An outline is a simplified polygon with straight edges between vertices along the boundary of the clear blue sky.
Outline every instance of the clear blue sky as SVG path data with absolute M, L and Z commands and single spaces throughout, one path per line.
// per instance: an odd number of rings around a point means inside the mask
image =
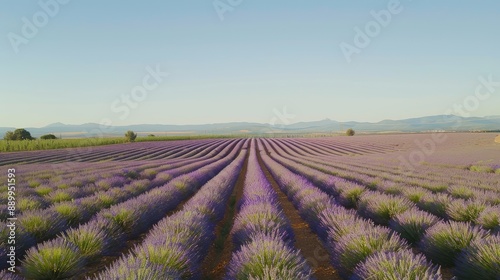
M 121 1 L 73 0 L 66 4 L 59 4 L 59 9 L 30 39 L 23 35 L 23 16 L 31 23 L 37 20 L 43 24 L 43 10 L 38 1 L 16 0 L 1 0 L 0 5 L 0 126 L 36 127 L 58 122 L 73 124 L 96 122 L 107 119 L 116 125 L 149 123 L 170 124 L 186 124 L 243 121 L 269 123 L 284 107 L 295 116 L 290 122 L 309 121 L 327 118 L 338 120 L 374 121 L 442 114 L 471 95 L 479 84 L 478 77 L 492 75 L 495 81 L 500 81 L 500 1 L 400 1 L 402 11 L 392 15 L 391 21 L 348 63 L 340 47 L 342 42 L 354 45 L 355 27 L 363 28 L 374 18 L 369 12 L 387 9 L 389 1 L 350 1 L 244 0 L 220 19 L 212 1 Z M 143 78 L 148 75 L 147 66 L 170 73 L 157 88 L 148 92 L 146 98 L 125 114 L 120 96 L 130 96 L 133 88 L 142 85 Z M 500 115 L 500 86 L 488 99 L 482 102 L 470 113 L 475 116 Z M 18 54 L 11 42 L 13 34 L 23 37 L 27 44 L 17 42 Z

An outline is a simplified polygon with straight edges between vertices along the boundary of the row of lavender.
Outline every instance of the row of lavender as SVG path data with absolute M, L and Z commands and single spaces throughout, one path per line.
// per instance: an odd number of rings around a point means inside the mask
M 246 155 L 246 151 L 242 150 L 233 162 L 225 167 L 220 173 L 207 183 L 184 205 L 182 209 L 174 214 L 163 219 L 149 232 L 144 241 L 133 249 L 132 253 L 124 256 L 101 273 L 90 279 L 199 279 L 201 275 L 200 267 L 202 261 L 206 255 L 214 237 L 214 229 L 217 222 L 223 217 L 226 203 L 233 189 Z M 240 150 L 235 148 L 234 152 Z
M 365 187 L 351 182 L 347 182 L 340 178 L 322 173 L 309 167 L 297 165 L 275 155 L 275 159 L 283 163 L 296 173 L 301 174 L 312 180 L 325 191 L 337 199 L 341 205 L 358 208 L 357 213 L 381 225 L 390 225 L 391 229 L 399 233 L 411 244 L 419 244 L 418 248 L 436 263 L 446 266 L 456 265 L 456 274 L 463 279 L 470 279 L 474 277 L 478 279 L 493 279 L 500 274 L 499 268 L 500 258 L 498 240 L 498 235 L 466 223 L 442 221 L 433 215 L 416 209 L 415 204 L 406 198 L 372 191 L 367 191 Z M 347 224 L 345 226 L 363 231 L 366 227 L 363 223 Z M 498 229 L 498 215 L 493 215 L 493 227 Z M 270 145 L 266 146 L 271 149 Z
M 327 155 L 345 156 L 348 155 L 359 155 L 382 154 L 389 152 L 394 151 L 394 147 L 385 143 L 382 141 L 375 143 L 363 142 L 353 143 L 352 138 L 347 140 L 340 138 L 328 138 L 336 140 L 334 141 L 326 143 L 322 138 L 307 138 L 306 140 L 300 139 L 287 138 L 287 143 L 301 143 L 300 147 L 305 150 L 306 148 L 308 154 Z
M 118 239 L 124 234 L 117 234 L 115 224 L 119 226 L 119 233 L 124 232 L 133 236 L 138 232 L 144 231 L 148 221 L 153 221 L 158 216 L 158 212 L 150 213 L 156 211 L 163 212 L 180 202 L 184 198 L 192 194 L 204 181 L 214 176 L 216 172 L 224 167 L 235 155 L 242 143 L 239 141 L 225 147 L 219 156 L 203 160 L 159 173 L 151 180 L 140 180 L 116 189 L 113 193 L 104 193 L 108 199 L 102 200 L 103 195 L 99 194 L 95 197 L 88 199 L 86 204 L 79 201 L 65 204 L 69 209 L 66 213 L 72 219 L 67 219 L 54 208 L 49 208 L 42 211 L 26 213 L 19 217 L 18 240 L 22 246 L 18 248 L 18 252 L 21 257 L 25 250 L 35 244 L 51 238 L 60 233 L 61 237 L 38 246 L 38 248 L 52 248 L 51 244 L 61 242 L 71 237 L 64 237 L 70 233 L 77 243 L 81 241 L 84 246 L 89 238 L 98 231 L 104 231 L 101 241 L 105 243 L 99 251 L 93 252 L 89 259 L 106 253 L 108 245 L 112 247 L 116 243 L 121 244 Z M 29 259 L 33 254 L 37 258 L 45 255 L 34 248 L 27 254 L 25 267 L 27 272 L 39 265 L 33 259 L 30 264 Z M 110 225 L 109 231 L 100 228 L 105 226 L 109 219 L 116 219 Z M 160 200 L 160 205 L 150 205 L 150 201 Z M 81 226 L 68 230 L 72 224 Z M 86 253 L 80 255 L 80 258 L 87 259 Z M 145 206 L 149 205 L 150 209 L 146 211 Z M 54 265 L 50 260 L 46 264 Z M 145 222 L 139 218 L 146 218 Z M 83 225 L 85 221 L 90 221 Z M 180 176 L 189 172 L 189 174 Z
M 421 209 L 439 216 L 440 218 L 464 222 L 472 222 L 481 225 L 483 228 L 495 231 L 499 231 L 500 209 L 500 196 L 494 193 L 474 198 L 470 197 L 466 200 L 460 198 L 460 194 L 470 191 L 467 187 L 453 187 L 449 188 L 451 195 L 439 193 L 435 194 L 421 187 L 408 187 L 404 188 L 391 182 L 385 181 L 377 185 L 367 183 L 367 179 L 362 179 L 356 178 L 369 188 L 357 184 L 347 183 L 342 188 L 341 198 L 350 201 L 350 206 L 357 201 L 362 193 L 368 189 L 377 190 L 390 195 L 401 195 L 415 203 Z M 329 177 L 324 174 L 311 170 L 310 176 L 317 176 Z M 291 164 L 289 160 L 286 166 L 298 168 L 304 170 L 303 166 L 295 164 Z M 320 170 L 325 170 L 324 166 L 313 165 Z M 405 204 L 403 201 L 399 204 Z
M 201 160 L 184 166 L 180 163 L 166 167 L 162 166 L 155 169 L 145 169 L 136 180 L 131 180 L 117 176 L 102 179 L 97 182 L 98 192 L 89 195 L 81 198 L 71 197 L 72 201 L 63 202 L 50 205 L 50 207 L 43 209 L 42 207 L 25 212 L 18 216 L 18 229 L 20 242 L 23 246 L 17 250 L 23 251 L 34 242 L 41 242 L 70 227 L 86 221 L 93 215 L 101 210 L 140 194 L 150 189 L 165 183 L 173 177 L 198 168 L 217 159 L 218 157 Z M 1 232 L 1 245 L 6 241 L 7 228 L 2 227 Z M 33 199 L 33 196 L 26 196 L 31 205 L 41 204 L 39 200 Z M 214 150 L 212 156 L 217 154 L 221 149 L 226 147 L 221 145 Z M 22 188 L 20 188 L 17 194 L 23 202 Z M 128 175 L 131 171 L 125 171 Z M 1 226 L 5 226 L 4 222 Z
M 96 162 L 104 160 L 133 160 L 148 159 L 146 160 L 160 159 L 177 158 L 187 153 L 186 148 L 190 149 L 202 145 L 219 143 L 227 140 L 192 140 L 188 141 L 154 142 L 147 142 L 127 144 L 70 149 L 48 150 L 28 152 L 20 152 L 4 153 L 0 154 L 0 165 L 29 164 L 35 163 L 52 164 L 64 162 Z
M 35 188 L 42 184 L 57 183 L 62 185 L 69 183 L 64 180 L 73 180 L 77 181 L 86 177 L 87 180 L 93 177 L 101 174 L 96 174 L 96 164 L 94 163 L 72 162 L 67 163 L 47 165 L 47 163 L 41 164 L 34 164 L 15 166 L 23 175 L 17 183 L 19 187 L 23 187 L 27 186 Z M 172 163 L 186 159 L 178 158 L 174 160 L 150 161 L 147 162 L 134 160 L 129 162 L 120 163 L 102 162 L 106 160 L 105 158 L 97 158 L 101 162 L 97 165 L 100 172 L 106 174 L 106 170 L 110 171 L 117 168 L 116 166 L 124 168 L 138 167 L 161 164 Z M 198 155 L 192 155 L 192 158 L 198 158 L 208 153 L 213 148 L 220 144 L 214 143 L 209 144 L 187 145 L 182 150 L 189 153 L 197 151 Z M 138 150 L 142 153 L 150 155 L 154 153 L 146 147 Z M 205 153 L 197 149 L 204 148 Z M 73 164 L 75 168 L 65 168 L 66 166 L 73 167 Z M 2 153 L 1 157 L 6 156 Z M 72 161 L 69 157 L 67 160 Z
M 338 157 L 331 155 L 334 151 L 332 147 L 324 146 L 322 147 L 331 154 L 318 156 L 318 154 L 304 153 L 311 159 L 317 158 L 328 161 L 331 165 L 337 169 L 355 171 L 359 173 L 397 182 L 423 186 L 433 190 L 443 191 L 444 186 L 451 185 L 459 185 L 473 186 L 481 190 L 499 191 L 497 187 L 499 183 L 499 177 L 493 173 L 480 173 L 467 170 L 466 166 L 444 165 L 420 165 L 410 166 L 415 170 L 408 170 L 401 163 L 398 154 L 387 154 L 383 156 L 371 157 L 351 157 L 348 161 L 338 160 Z M 306 141 L 278 140 L 276 142 L 295 149 L 299 152 L 309 147 L 316 147 L 317 143 L 310 140 Z
M 316 187 L 304 178 L 292 172 L 281 165 L 263 153 L 262 158 L 280 187 L 287 195 L 299 212 L 301 216 L 318 235 L 330 254 L 333 266 L 346 278 L 352 277 L 356 279 L 405 279 L 441 279 L 438 269 L 429 263 L 420 255 L 415 255 L 408 249 L 408 245 L 396 234 L 391 234 L 389 230 L 369 222 L 356 216 L 354 211 L 350 212 L 336 204 L 330 196 Z M 388 252 L 398 253 L 397 257 L 408 261 L 400 262 L 395 258 L 389 258 L 374 269 L 368 268 L 374 265 L 370 258 L 378 258 Z M 384 269 L 386 278 L 379 278 L 376 272 Z M 336 226 L 342 219 L 345 223 L 343 228 Z M 362 231 L 360 225 L 366 226 Z
M 444 219 L 463 222 L 471 222 L 480 225 L 486 229 L 500 231 L 500 194 L 493 192 L 478 191 L 464 186 L 457 186 L 441 189 L 446 191 L 447 193 L 440 192 L 436 190 L 433 192 L 421 186 L 403 186 L 394 182 L 388 181 L 374 181 L 373 177 L 361 175 L 353 171 L 340 172 L 333 168 L 326 162 L 316 163 L 303 156 L 295 154 L 290 150 L 284 150 L 278 145 L 270 145 L 278 152 L 272 156 L 286 166 L 297 172 L 307 171 L 312 180 L 319 183 L 328 184 L 329 177 L 341 182 L 345 185 L 342 189 L 342 195 L 339 191 L 333 195 L 340 195 L 343 199 L 355 203 L 362 193 L 367 190 L 379 191 L 391 195 L 400 195 L 405 197 L 415 203 L 421 209 L 438 216 Z M 477 194 L 474 196 L 467 196 L 471 193 Z M 332 177 L 324 173 L 334 174 Z
M 446 200 L 431 204 L 422 202 L 441 196 L 420 186 L 400 187 L 386 178 L 376 184 L 374 176 L 337 168 L 333 158 L 321 155 L 318 147 L 304 148 L 271 140 L 260 140 L 271 156 L 262 155 L 264 162 L 304 219 L 318 235 L 332 256 L 332 263 L 345 277 L 383 279 L 391 274 L 395 279 L 442 279 L 438 267 L 426 260 L 423 255 L 413 253 L 409 248 L 422 252 L 436 263 L 444 266 L 457 265 L 455 272 L 461 279 L 493 279 L 498 273 L 500 252 L 498 235 L 491 233 L 499 227 L 494 194 L 485 199 L 486 208 L 478 212 L 466 205 L 461 208 L 459 196 L 454 198 L 455 207 L 446 206 Z M 129 255 L 124 256 L 93 279 L 123 279 L 127 273 L 138 279 L 158 279 L 201 278 L 200 266 L 213 239 L 213 228 L 222 215 L 239 171 L 244 156 L 240 153 L 237 159 L 206 185 L 176 214 L 165 217 L 166 213 L 197 191 L 203 184 L 195 176 L 206 178 L 205 182 L 216 175 L 207 168 L 225 168 L 242 148 L 242 141 L 224 142 L 207 147 L 192 145 L 190 149 L 175 153 L 180 158 L 163 165 L 140 163 L 128 166 L 127 176 L 119 176 L 116 186 L 107 188 L 105 199 L 118 194 L 117 199 L 87 215 L 86 208 L 77 208 L 70 202 L 54 203 L 36 209 L 52 210 L 61 205 L 67 208 L 62 228 L 50 237 L 34 238 L 21 227 L 21 238 L 39 245 L 30 250 L 23 264 L 23 275 L 31 279 L 63 279 L 79 274 L 87 268 L 120 251 L 125 242 L 145 232 L 160 219 L 165 218 L 148 233 L 148 238 Z M 259 167 L 253 146 L 250 153 L 244 192 L 232 233 L 235 249 L 226 275 L 226 279 L 294 277 L 304 279 L 310 278 L 310 269 L 293 245 L 293 234 L 286 219 L 281 212 L 276 196 Z M 464 217 L 479 224 L 489 231 L 463 223 L 442 221 L 463 219 L 458 217 Z M 54 217 L 40 215 L 34 224 L 40 225 Z M 100 198 L 89 192 L 86 204 L 92 205 L 92 199 L 102 202 Z M 206 165 L 200 169 L 185 176 L 174 177 Z M 455 197 L 450 191 L 451 187 L 446 189 L 446 197 Z M 487 219 L 482 219 L 486 210 L 491 211 Z M 15 277 L 2 272 L 0 278 Z M 77 227 L 70 229 L 75 212 L 77 216 L 73 222 Z M 58 238 L 45 242 L 40 242 L 51 238 L 58 233 Z M 118 170 L 110 168 L 106 171 L 110 174 Z M 129 196 L 120 199 L 121 193 Z M 41 232 L 35 225 L 34 232 Z
M 235 246 L 225 279 L 311 279 L 311 270 L 301 255 L 294 247 L 294 235 L 288 220 L 282 211 L 275 193 L 260 167 L 256 155 L 255 141 L 253 141 L 250 152 L 242 197 L 238 204 L 239 212 L 235 219 L 231 232 L 232 239 Z
M 142 162 L 124 165 L 120 164 L 114 164 L 110 166 L 97 165 L 87 166 L 87 170 L 82 170 L 75 174 L 75 171 L 59 173 L 58 170 L 50 170 L 44 169 L 28 173 L 20 171 L 23 181 L 18 182 L 16 192 L 19 198 L 16 204 L 16 208 L 18 214 L 26 210 L 36 210 L 43 209 L 58 203 L 69 201 L 89 196 L 99 192 L 103 192 L 108 191 L 112 188 L 120 188 L 134 180 L 146 179 L 150 179 L 163 171 L 205 159 L 213 157 L 230 142 L 221 145 L 204 147 L 203 153 L 200 153 L 201 157 L 168 163 L 145 164 Z M 5 206 L 7 198 L 7 193 L 2 192 L 2 200 L 6 201 L 0 205 Z M 1 211 L 0 220 L 5 218 L 7 211 Z M 81 168 L 86 166 L 82 164 Z

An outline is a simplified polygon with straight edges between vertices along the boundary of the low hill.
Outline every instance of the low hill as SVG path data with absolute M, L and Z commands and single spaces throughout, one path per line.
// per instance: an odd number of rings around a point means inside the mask
M 40 128 L 26 128 L 35 138 L 45 134 L 52 134 L 66 138 L 96 137 L 103 136 L 122 136 L 128 130 L 132 130 L 143 136 L 148 134 L 163 135 L 211 135 L 244 134 L 255 135 L 278 134 L 294 134 L 305 133 L 309 134 L 342 132 L 349 128 L 353 129 L 358 133 L 403 132 L 401 133 L 440 131 L 452 132 L 463 131 L 500 131 L 500 116 L 478 117 L 471 117 L 467 118 L 451 115 L 440 115 L 400 120 L 385 120 L 373 123 L 367 122 L 357 122 L 353 121 L 343 122 L 327 119 L 309 122 L 302 122 L 291 124 L 282 124 L 278 123 L 273 125 L 261 123 L 238 122 L 192 125 L 180 125 L 148 124 L 121 126 L 114 126 L 104 129 L 97 123 L 89 123 L 78 125 L 71 125 L 60 123 L 56 123 Z M 4 135 L 6 131 L 14 131 L 14 127 L 0 127 L 0 136 Z

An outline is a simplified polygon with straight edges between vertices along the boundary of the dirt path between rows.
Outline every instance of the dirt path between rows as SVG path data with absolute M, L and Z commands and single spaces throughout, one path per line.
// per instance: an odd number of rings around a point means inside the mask
M 278 198 L 284 213 L 288 218 L 291 224 L 295 237 L 295 247 L 300 250 L 302 255 L 308 262 L 313 271 L 313 276 L 320 280 L 326 279 L 331 280 L 341 280 L 341 278 L 329 262 L 330 258 L 327 252 L 315 233 L 311 231 L 307 223 L 300 217 L 298 212 L 288 198 L 285 193 L 283 193 L 267 168 L 263 162 L 259 151 L 257 151 L 257 156 L 259 164 L 265 175 L 275 191 L 278 195 Z
M 215 230 L 216 232 L 216 237 L 202 265 L 202 269 L 203 279 L 212 280 L 222 279 L 226 271 L 226 268 L 231 259 L 233 248 L 233 242 L 230 234 L 236 214 L 236 208 L 237 202 L 241 199 L 243 192 L 245 178 L 247 171 L 249 153 L 248 150 L 241 170 L 230 198 L 226 205 L 226 210 L 223 218 L 217 225 Z

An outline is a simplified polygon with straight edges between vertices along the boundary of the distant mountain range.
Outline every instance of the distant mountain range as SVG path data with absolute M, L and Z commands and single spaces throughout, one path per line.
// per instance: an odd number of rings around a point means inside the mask
M 317 121 L 288 124 L 278 124 L 274 125 L 258 123 L 239 122 L 193 125 L 173 125 L 151 124 L 103 127 L 95 123 L 90 123 L 78 125 L 71 125 L 60 123 L 55 123 L 39 128 L 29 127 L 25 128 L 35 137 L 50 133 L 65 138 L 107 136 L 122 136 L 128 129 L 143 135 L 153 134 L 158 135 L 182 135 L 205 134 L 250 134 L 259 135 L 273 133 L 286 133 L 290 134 L 309 133 L 331 133 L 342 132 L 349 128 L 353 129 L 358 133 L 409 132 L 448 131 L 500 131 L 500 116 L 476 117 L 462 117 L 451 115 L 438 115 L 399 120 L 384 120 L 376 123 L 364 122 L 340 122 L 328 119 Z M 0 134 L 4 135 L 6 131 L 14 131 L 15 127 L 0 127 Z

